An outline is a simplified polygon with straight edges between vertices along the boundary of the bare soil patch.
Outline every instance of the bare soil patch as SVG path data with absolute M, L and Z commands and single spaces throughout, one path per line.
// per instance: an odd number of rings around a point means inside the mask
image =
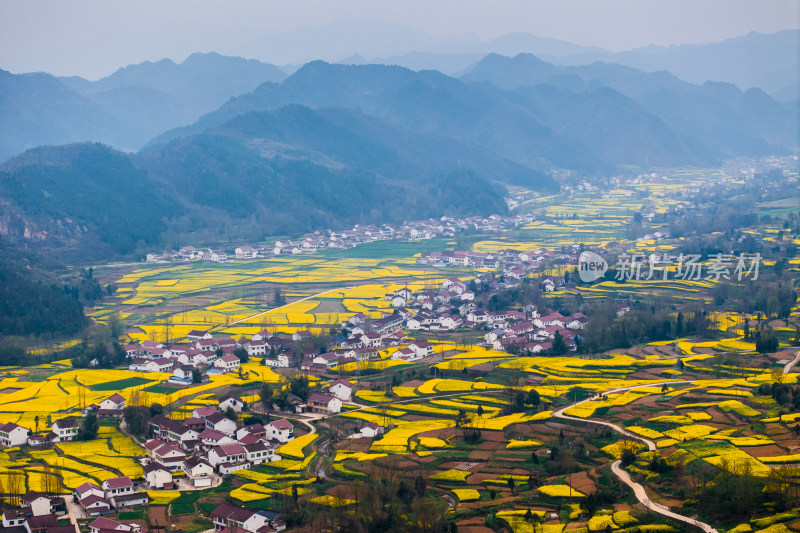
M 166 526 L 169 522 L 167 520 L 167 506 L 148 506 L 148 512 L 149 520 L 152 525 L 162 525 Z
M 491 458 L 493 454 L 489 451 L 476 450 L 471 452 L 468 456 L 470 460 L 479 461 L 487 461 Z
M 597 488 L 593 480 L 591 479 L 586 471 L 584 471 L 573 474 L 569 477 L 569 484 L 575 489 L 585 494 L 592 494 L 596 492 Z
M 766 445 L 768 446 L 747 447 L 742 449 L 749 454 L 757 458 L 762 457 L 770 457 L 784 455 L 786 454 L 786 451 L 781 447 L 777 445 Z

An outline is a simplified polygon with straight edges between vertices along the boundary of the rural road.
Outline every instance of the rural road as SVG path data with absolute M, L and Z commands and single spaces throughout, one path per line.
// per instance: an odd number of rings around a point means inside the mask
M 265 311 L 256 314 L 239 320 L 221 325 L 216 327 L 227 327 L 251 320 L 260 316 L 277 311 L 285 307 L 301 302 L 311 299 L 319 297 L 330 292 L 341 290 L 342 289 L 332 289 L 315 294 L 306 297 L 284 305 Z M 216 328 L 211 328 L 212 330 Z
M 783 373 L 786 374 L 790 373 L 791 369 L 799 362 L 800 362 L 800 350 L 797 350 L 795 358 L 789 362 L 784 366 Z
M 716 529 L 709 525 L 687 516 L 670 511 L 667 507 L 652 501 L 647 495 L 643 486 L 633 481 L 627 471 L 623 470 L 620 465 L 621 460 L 617 460 L 611 465 L 612 471 L 622 482 L 632 488 L 638 501 L 648 509 L 668 517 L 697 527 L 707 533 L 717 533 Z M 553 412 L 554 417 L 606 426 L 624 435 L 645 443 L 650 451 L 656 451 L 657 447 L 654 441 L 645 438 L 628 431 L 616 424 L 610 422 L 574 417 L 564 414 L 565 410 L 597 398 L 597 395 L 567 406 Z M 604 392 L 603 394 L 623 392 L 638 388 L 676 384 L 688 384 L 696 380 L 689 381 L 671 381 L 621 388 Z
M 717 533 L 717 530 L 707 524 L 691 518 L 671 511 L 664 505 L 653 502 L 647 495 L 643 486 L 633 481 L 628 472 L 620 467 L 621 460 L 616 460 L 611 466 L 613 473 L 624 483 L 633 489 L 637 498 L 646 508 L 663 515 L 695 526 L 707 533 Z

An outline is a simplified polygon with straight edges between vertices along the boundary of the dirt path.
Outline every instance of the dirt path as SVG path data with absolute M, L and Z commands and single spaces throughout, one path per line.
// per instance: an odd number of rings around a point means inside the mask
M 620 467 L 621 460 L 616 460 L 611 466 L 613 473 L 624 483 L 633 489 L 637 498 L 646 508 L 663 515 L 695 526 L 707 533 L 717 533 L 717 530 L 707 524 L 683 515 L 670 511 L 666 506 L 652 501 L 647 495 L 643 486 L 633 481 L 628 472 Z
M 784 374 L 788 374 L 795 365 L 799 362 L 800 362 L 800 349 L 799 349 L 794 359 L 786 364 L 784 367 L 783 372 Z
M 627 471 L 623 470 L 620 466 L 621 460 L 616 460 L 611 467 L 613 473 L 624 483 L 632 488 L 637 499 L 641 503 L 648 509 L 673 519 L 698 527 L 706 533 L 717 533 L 716 529 L 709 525 L 687 516 L 670 511 L 666 506 L 653 502 L 647 495 L 643 486 L 633 481 Z M 654 441 L 632 433 L 614 423 L 597 420 L 579 418 L 563 414 L 565 410 L 575 406 L 599 398 L 597 395 L 564 407 L 553 413 L 553 417 L 606 426 L 624 435 L 645 443 L 650 451 L 656 451 L 657 447 Z M 638 388 L 664 385 L 693 383 L 695 379 L 690 381 L 670 381 L 622 388 L 604 392 L 603 394 L 622 392 Z

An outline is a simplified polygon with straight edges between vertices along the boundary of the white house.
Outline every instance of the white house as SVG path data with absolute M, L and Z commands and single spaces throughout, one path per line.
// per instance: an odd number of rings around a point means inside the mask
M 83 500 L 89 496 L 93 496 L 104 497 L 105 494 L 101 486 L 88 482 L 86 482 L 73 490 L 73 496 L 79 500 Z
M 313 393 L 309 396 L 309 400 L 308 404 L 311 412 L 328 414 L 331 413 L 338 413 L 341 411 L 342 403 L 340 399 L 334 396 L 320 393 Z
M 208 453 L 208 462 L 212 467 L 217 468 L 223 464 L 235 465 L 234 464 L 246 463 L 246 452 L 243 446 L 237 443 L 218 446 L 211 449 Z
M 192 379 L 193 375 L 192 374 L 194 367 L 188 364 L 182 364 L 175 367 L 173 371 L 173 375 L 178 378 L 183 379 Z
M 12 528 L 26 532 L 27 518 L 24 512 L 18 509 L 7 509 L 2 512 L 2 529 L 12 530 Z
M 246 453 L 246 460 L 251 464 L 255 465 L 280 459 L 280 457 L 274 454 L 274 450 L 261 442 L 251 444 L 245 445 L 243 447 Z
M 323 364 L 329 369 L 334 367 L 339 364 L 339 356 L 334 353 L 325 353 L 317 356 L 312 359 L 312 363 Z
M 195 343 L 202 339 L 212 339 L 213 336 L 210 332 L 206 331 L 193 330 L 188 333 L 186 339 L 191 343 Z
M 409 344 L 408 348 L 409 348 L 415 351 L 419 357 L 424 357 L 433 354 L 433 345 L 428 341 L 419 341 L 414 343 Z
M 172 470 L 178 469 L 186 457 L 186 453 L 174 442 L 166 442 L 156 439 L 150 439 L 145 445 L 146 453 L 152 460 L 161 464 Z
M 134 492 L 133 482 L 126 476 L 123 477 L 111 478 L 104 481 L 102 485 L 106 498 L 111 499 L 117 496 L 131 494 Z
M 214 367 L 219 369 L 225 372 L 234 372 L 239 368 L 240 364 L 240 359 L 236 356 L 232 354 L 228 354 L 221 357 L 214 361 Z
M 216 446 L 236 443 L 236 440 L 231 436 L 217 430 L 207 428 L 200 433 L 199 437 L 203 446 L 207 449 L 209 449 Z
M 71 417 L 72 418 L 64 418 L 55 421 L 52 426 L 52 430 L 56 435 L 55 439 L 51 439 L 55 442 L 65 442 L 74 440 L 78 433 L 78 425 L 76 419 Z
M 329 392 L 336 397 L 343 401 L 350 401 L 352 393 L 353 385 L 349 381 L 340 378 L 331 383 L 329 387 Z
M 264 515 L 233 506 L 224 502 L 218 506 L 215 510 L 211 512 L 211 517 L 214 524 L 214 531 L 221 531 L 225 530 L 232 531 L 237 531 L 249 533 L 254 533 L 267 526 L 266 529 L 274 529 L 269 527 L 269 519 Z
M 108 398 L 100 402 L 99 409 L 104 410 L 124 410 L 126 401 L 124 397 L 117 393 Z
M 268 345 L 265 341 L 261 340 L 252 340 L 247 344 L 247 348 L 248 355 L 252 357 L 257 356 L 262 356 L 266 355 L 268 349 Z
M 411 330 L 418 330 L 422 328 L 423 323 L 421 319 L 415 317 L 411 317 L 413 318 L 408 319 L 406 325 L 406 329 Z
M 273 420 L 265 426 L 269 438 L 284 443 L 288 442 L 294 438 L 293 430 L 294 428 L 293 424 L 287 420 Z
M 21 497 L 21 506 L 23 510 L 28 510 L 32 516 L 43 516 L 52 514 L 53 510 L 53 500 L 43 494 L 34 491 L 30 491 Z
M 192 412 L 192 417 L 199 418 L 205 418 L 219 412 L 215 406 L 202 406 L 195 408 Z
M 157 462 L 151 462 L 143 467 L 144 477 L 151 489 L 172 488 L 173 478 L 170 469 L 163 465 Z
M 368 424 L 360 429 L 361 436 L 364 438 L 373 438 L 380 434 L 384 433 L 384 428 L 373 422 Z
M 285 354 L 278 354 L 273 358 L 266 356 L 261 362 L 266 366 L 284 368 L 288 368 L 290 365 L 289 357 Z
M 408 361 L 412 361 L 421 358 L 417 353 L 417 352 L 409 348 L 404 348 L 397 350 L 392 354 L 391 359 L 402 359 Z
M 214 472 L 213 467 L 208 463 L 206 459 L 195 456 L 183 462 L 183 470 L 191 481 L 195 488 L 208 487 L 212 485 L 213 474 Z
M 244 407 L 245 403 L 244 401 L 237 397 L 232 395 L 227 395 L 219 401 L 219 410 L 224 412 L 230 407 L 234 412 L 241 413 Z
M 224 416 L 219 412 L 205 418 L 207 428 L 216 430 L 230 436 L 234 435 L 237 429 L 236 422 Z
M 0 426 L 0 446 L 5 447 L 19 446 L 26 444 L 30 433 L 28 429 L 20 426 L 12 422 L 10 422 Z
M 237 429 L 236 435 L 236 439 L 241 442 L 245 437 L 250 436 L 254 437 L 256 440 L 267 440 L 270 438 L 268 429 L 261 424 L 255 423 L 244 427 Z
M 105 517 L 99 517 L 89 524 L 90 533 L 98 533 L 107 531 L 111 531 L 127 533 L 141 533 L 142 529 L 140 525 L 119 522 Z

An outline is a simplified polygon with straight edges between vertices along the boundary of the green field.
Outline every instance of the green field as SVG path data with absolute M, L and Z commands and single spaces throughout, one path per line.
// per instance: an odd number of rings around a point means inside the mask
M 133 377 L 131 378 L 98 384 L 88 387 L 92 390 L 100 392 L 103 391 L 119 391 L 127 388 L 140 386 L 146 384 L 153 383 L 153 381 L 138 377 Z

